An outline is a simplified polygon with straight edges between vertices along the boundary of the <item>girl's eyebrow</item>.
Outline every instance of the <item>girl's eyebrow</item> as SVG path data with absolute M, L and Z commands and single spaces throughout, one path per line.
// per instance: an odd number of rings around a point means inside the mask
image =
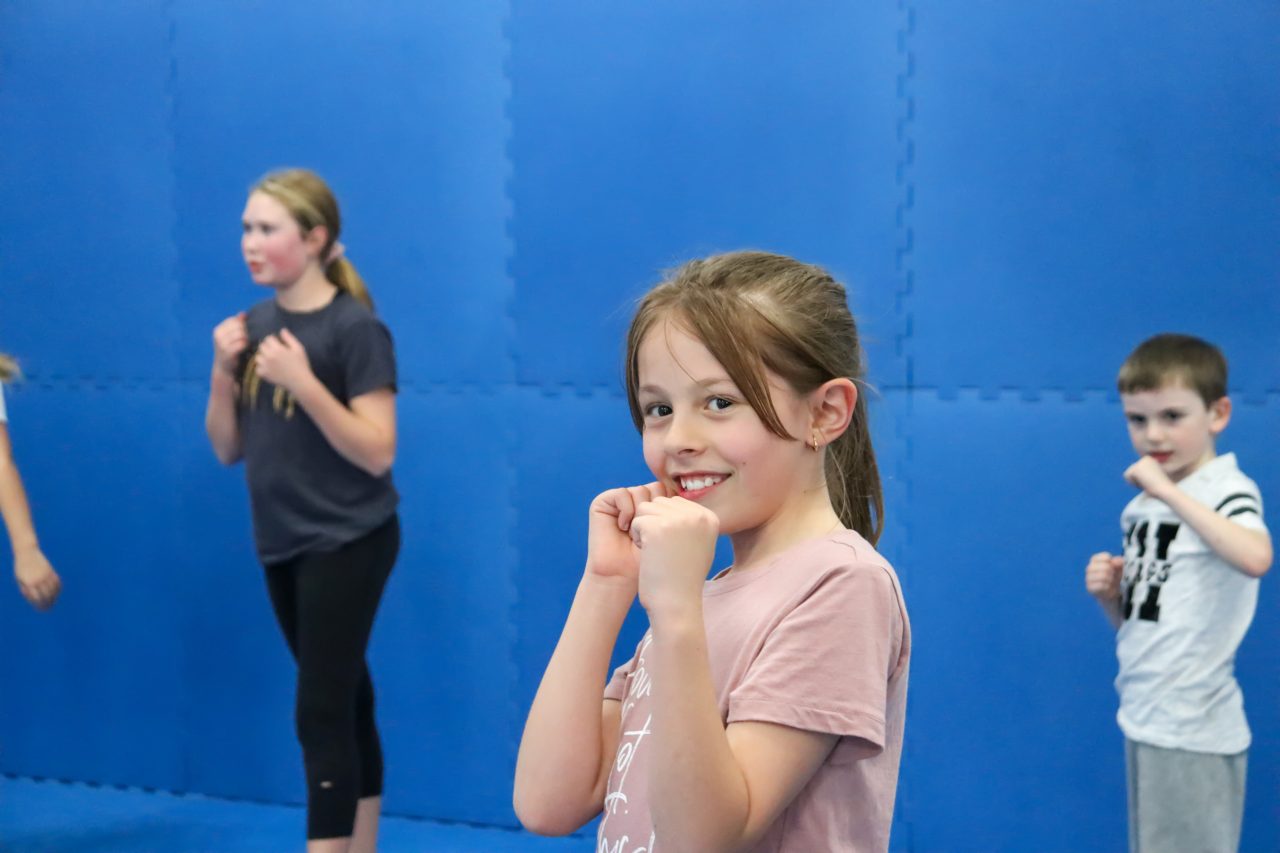
M 700 379 L 693 379 L 694 384 L 707 389 L 710 389 L 716 386 L 722 386 L 735 387 L 733 382 L 730 378 L 723 376 Z M 650 394 L 661 395 L 666 393 L 662 388 L 652 385 L 642 385 L 637 390 L 637 394 Z

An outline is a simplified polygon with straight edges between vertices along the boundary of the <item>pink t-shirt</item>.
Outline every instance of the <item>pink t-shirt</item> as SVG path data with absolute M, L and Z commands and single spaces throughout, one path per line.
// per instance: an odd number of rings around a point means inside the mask
M 857 532 L 844 531 L 790 547 L 766 565 L 739 574 L 725 573 L 705 583 L 703 607 L 710 669 L 724 723 L 762 721 L 841 736 L 831 754 L 753 850 L 772 853 L 887 851 L 901 751 L 909 666 L 910 627 L 898 580 L 891 566 Z M 649 740 L 652 736 L 651 682 L 663 676 L 645 665 L 652 634 L 647 632 L 632 660 L 616 671 L 605 690 L 605 699 L 621 700 L 621 736 L 608 784 L 597 844 L 598 853 L 663 853 L 661 839 L 655 839 L 648 803 Z

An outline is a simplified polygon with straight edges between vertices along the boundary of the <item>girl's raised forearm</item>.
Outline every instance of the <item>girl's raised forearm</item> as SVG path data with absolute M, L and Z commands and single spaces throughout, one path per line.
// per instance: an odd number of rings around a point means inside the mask
M 533 702 L 524 731 L 517 760 L 513 801 L 517 815 L 529 831 L 556 836 L 574 831 L 601 810 L 604 785 L 618 732 L 604 731 L 603 692 L 617 635 L 635 596 L 635 584 L 618 578 L 600 578 L 587 574 L 580 583 L 563 630 Z

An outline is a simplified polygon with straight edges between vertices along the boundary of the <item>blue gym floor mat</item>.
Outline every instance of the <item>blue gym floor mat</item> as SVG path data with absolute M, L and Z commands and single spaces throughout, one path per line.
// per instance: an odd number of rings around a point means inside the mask
M 7 777 L 0 777 L 0 850 L 4 853 L 276 853 L 304 848 L 305 814 L 303 808 L 169 793 Z M 591 838 L 544 839 L 522 832 L 383 816 L 380 826 L 379 850 L 388 853 L 584 853 L 592 848 Z

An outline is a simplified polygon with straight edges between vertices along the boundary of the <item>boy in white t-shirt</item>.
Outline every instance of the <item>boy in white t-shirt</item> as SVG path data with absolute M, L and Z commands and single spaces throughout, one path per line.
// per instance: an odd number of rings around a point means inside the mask
M 1238 470 L 1234 454 L 1216 455 L 1215 442 L 1230 420 L 1226 361 L 1217 347 L 1191 336 L 1162 334 L 1141 343 L 1121 366 L 1118 385 L 1133 447 L 1141 457 L 1124 472 L 1125 480 L 1143 491 L 1122 512 L 1123 556 L 1095 553 L 1086 569 L 1085 584 L 1117 630 L 1119 722 L 1126 739 L 1131 853 L 1224 853 L 1238 849 L 1243 810 L 1247 751 L 1251 741 L 1242 695 L 1233 673 L 1235 654 L 1256 610 L 1258 579 L 1270 569 L 1273 553 L 1256 484 Z
M 12 456 L 2 384 L 16 375 L 17 367 L 11 358 L 0 352 L 0 514 L 7 529 L 12 549 L 15 579 L 24 597 L 37 609 L 45 610 L 52 606 L 61 591 L 60 579 L 41 550 L 36 536 L 26 495 L 18 470 Z

